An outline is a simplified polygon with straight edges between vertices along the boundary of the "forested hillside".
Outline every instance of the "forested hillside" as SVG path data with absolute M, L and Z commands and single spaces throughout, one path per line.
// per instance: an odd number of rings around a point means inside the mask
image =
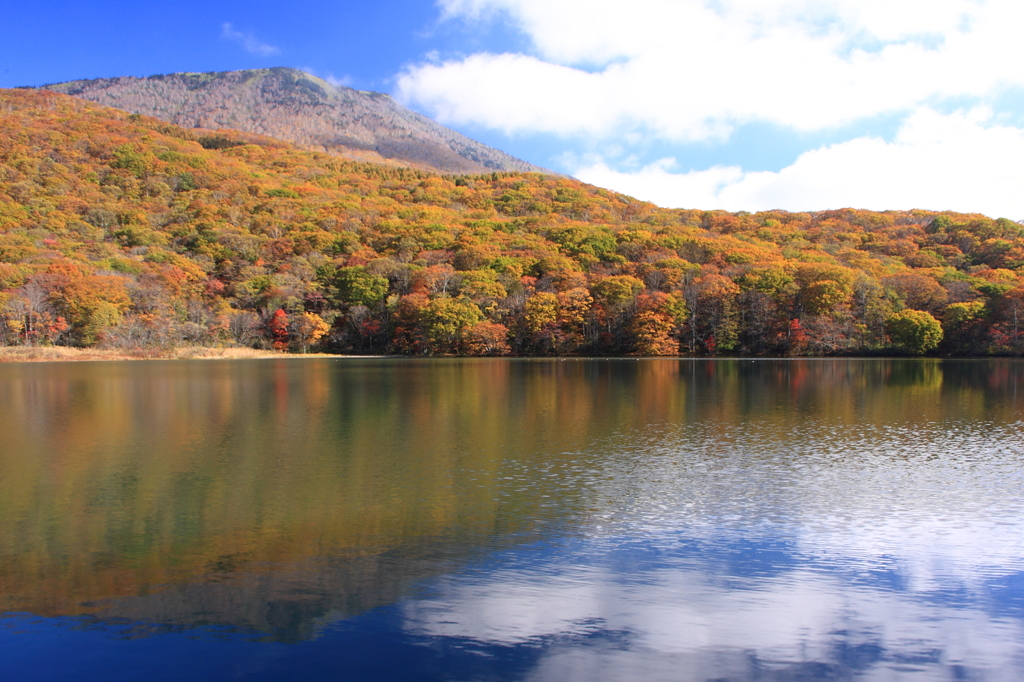
M 472 173 L 499 171 L 540 171 L 544 170 L 466 137 L 396 103 L 386 94 L 361 91 L 330 83 L 293 68 L 272 68 L 229 72 L 168 74 L 143 78 L 127 77 L 77 81 L 46 86 L 53 90 L 126 111 L 151 116 L 188 128 L 222 128 L 266 135 L 357 160 L 415 167 L 439 172 Z
M 155 352 L 179 345 L 246 345 L 296 351 L 421 354 L 744 354 L 795 355 L 872 353 L 1019 354 L 1024 350 L 1024 227 L 1010 220 L 952 213 L 842 210 L 814 213 L 761 212 L 756 214 L 664 209 L 563 177 L 518 173 L 453 176 L 349 161 L 243 133 L 190 130 L 46 91 L 0 90 L 0 339 L 5 344 L 96 345 Z

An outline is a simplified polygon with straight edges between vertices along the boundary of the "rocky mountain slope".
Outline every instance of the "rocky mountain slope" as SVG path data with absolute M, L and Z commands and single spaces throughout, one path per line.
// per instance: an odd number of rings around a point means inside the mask
M 274 137 L 320 151 L 326 151 L 357 160 L 404 165 L 447 173 L 467 174 L 497 171 L 550 172 L 470 139 L 396 103 L 388 95 L 337 86 L 298 70 L 286 67 L 218 73 L 182 73 L 141 78 L 129 77 L 75 81 L 43 87 L 132 113 L 150 116 L 187 128 L 230 129 Z

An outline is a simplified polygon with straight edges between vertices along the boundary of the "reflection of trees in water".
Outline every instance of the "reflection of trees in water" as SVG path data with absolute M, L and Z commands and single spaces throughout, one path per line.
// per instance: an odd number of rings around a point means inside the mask
M 184 627 L 211 625 L 228 625 L 239 630 L 265 634 L 276 641 L 292 642 L 313 637 L 322 628 L 338 620 L 394 603 L 406 596 L 418 582 L 455 570 L 481 553 L 480 545 L 468 542 L 441 541 L 429 548 L 415 542 L 391 551 L 303 559 L 288 563 L 255 565 L 247 563 L 227 571 L 199 576 L 144 594 L 116 598 L 92 604 L 92 617 L 106 622 L 121 622 L 126 619 L 140 623 L 156 623 Z
M 16 407 L 5 426 L 0 499 L 3 517 L 21 522 L 0 534 L 3 608 L 51 614 L 94 611 L 97 607 L 81 603 L 138 594 L 169 583 L 182 583 L 210 574 L 251 572 L 358 549 L 373 556 L 421 538 L 485 538 L 526 528 L 538 514 L 539 495 L 527 496 L 496 480 L 505 457 L 537 457 L 552 447 L 575 450 L 590 421 L 570 404 L 551 413 L 550 381 L 544 378 L 525 394 L 509 385 L 509 363 L 334 363 L 307 361 L 236 365 L 220 363 L 42 367 L 16 369 L 4 385 L 6 403 Z M 272 590 L 279 581 L 266 579 L 258 584 Z M 553 478 L 526 486 L 555 485 Z
M 151 622 L 228 623 L 295 636 L 331 610 L 350 613 L 396 599 L 411 579 L 445 570 L 446 561 L 505 538 L 531 533 L 538 518 L 568 523 L 588 505 L 586 486 L 575 486 L 583 470 L 600 469 L 620 437 L 641 439 L 656 426 L 698 423 L 712 432 L 755 419 L 781 435 L 812 418 L 837 424 L 941 421 L 947 419 L 1015 420 L 1021 364 L 1011 361 L 980 362 L 800 360 L 763 361 L 631 360 L 379 360 L 62 364 L 3 367 L 0 395 L 8 414 L 0 429 L 0 517 L 10 520 L 0 531 L 0 609 L 59 615 L 101 611 Z M 404 548 L 441 538 L 441 555 L 403 567 Z

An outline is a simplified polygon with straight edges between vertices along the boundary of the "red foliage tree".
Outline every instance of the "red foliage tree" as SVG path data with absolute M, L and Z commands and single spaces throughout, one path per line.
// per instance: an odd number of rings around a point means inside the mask
M 289 322 L 287 314 L 284 310 L 279 308 L 274 313 L 269 324 L 269 328 L 273 347 L 276 350 L 283 351 L 288 348 L 289 334 Z

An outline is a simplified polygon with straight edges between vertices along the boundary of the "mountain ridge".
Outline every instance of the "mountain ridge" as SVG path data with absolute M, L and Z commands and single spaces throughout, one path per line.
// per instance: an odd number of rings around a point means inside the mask
M 312 150 L 328 152 L 354 160 L 399 165 L 444 173 L 463 174 L 503 171 L 553 173 L 467 137 L 397 103 L 387 94 L 335 85 L 301 70 L 285 67 L 221 72 L 187 72 L 140 77 L 128 76 L 70 81 L 38 87 L 133 113 L 154 117 L 185 128 L 228 129 L 278 138 Z

